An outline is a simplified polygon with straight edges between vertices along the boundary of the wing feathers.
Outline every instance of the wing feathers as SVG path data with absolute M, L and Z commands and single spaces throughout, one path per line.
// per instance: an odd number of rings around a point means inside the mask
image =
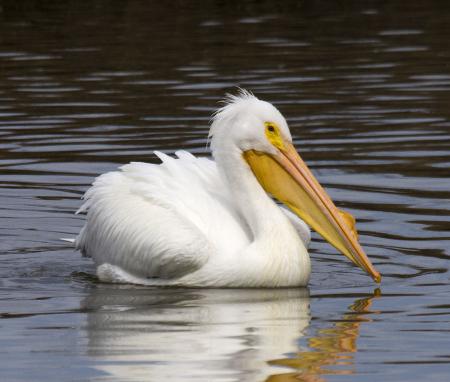
M 206 261 L 213 249 L 202 233 L 191 223 L 176 212 L 155 203 L 151 203 L 144 197 L 133 191 L 135 185 L 125 174 L 117 172 L 105 174 L 98 178 L 86 196 L 88 213 L 87 222 L 76 241 L 76 245 L 87 255 L 93 257 L 97 265 L 107 263 L 118 266 L 136 275 L 143 277 L 155 277 L 168 278 L 179 277 L 200 268 Z
M 231 248 L 228 236 L 223 237 L 223 229 L 227 230 L 236 235 L 235 245 L 246 243 L 246 237 L 230 203 L 230 198 L 219 176 L 214 162 L 205 158 L 197 158 L 184 151 L 178 151 L 176 159 L 160 152 L 155 153 L 163 163 L 159 165 L 135 162 L 122 166 L 120 170 L 104 174 L 97 178 L 84 197 L 85 202 L 77 213 L 87 213 L 87 223 L 76 240 L 76 245 L 85 255 L 93 257 L 97 265 L 108 263 L 140 277 L 153 277 L 172 278 L 179 277 L 202 267 L 219 246 Z

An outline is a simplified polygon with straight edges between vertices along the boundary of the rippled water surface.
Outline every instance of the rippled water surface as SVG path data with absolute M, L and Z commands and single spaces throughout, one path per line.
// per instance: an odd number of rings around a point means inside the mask
M 35 1 L 0 1 L 0 380 L 7 381 L 409 381 L 413 380 L 442 381 L 450 378 L 450 288 L 449 284 L 450 230 L 450 5 L 447 1 L 251 2 L 201 2 Z M 84 217 L 74 215 L 84 191 L 97 175 L 131 161 L 157 162 L 152 150 L 170 152 L 182 147 L 202 156 L 210 155 L 205 147 L 209 119 L 220 98 L 237 85 L 251 90 L 260 98 L 273 102 L 288 119 L 298 150 L 338 204 L 356 215 L 362 244 L 384 277 L 380 288 L 316 235 L 311 246 L 313 273 L 309 289 L 259 290 L 210 290 L 156 289 L 102 284 L 96 281 L 93 264 L 58 239 L 77 235 Z

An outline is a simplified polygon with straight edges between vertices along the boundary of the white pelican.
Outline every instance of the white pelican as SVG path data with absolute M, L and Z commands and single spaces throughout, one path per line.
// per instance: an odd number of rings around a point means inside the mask
M 203 287 L 282 287 L 305 286 L 310 278 L 310 259 L 306 249 L 310 236 L 309 230 L 301 218 L 335 247 L 379 282 L 381 277 L 372 265 L 358 242 L 354 219 L 351 215 L 336 208 L 295 150 L 286 120 L 274 106 L 257 98 L 243 89 L 237 96 L 229 95 L 224 106 L 215 113 L 209 135 L 214 161 L 204 158 L 197 158 L 185 151 L 176 152 L 177 159 L 155 151 L 162 164 L 132 163 L 98 177 L 85 195 L 85 202 L 78 212 L 87 212 L 87 221 L 74 243 L 85 255 L 92 257 L 97 267 L 97 274 L 101 281 L 154 285 L 173 285 Z M 291 212 L 275 203 L 268 193 L 290 208 Z

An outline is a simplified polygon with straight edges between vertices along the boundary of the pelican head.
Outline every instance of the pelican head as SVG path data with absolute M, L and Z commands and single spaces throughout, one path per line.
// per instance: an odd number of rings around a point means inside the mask
M 371 263 L 358 241 L 358 237 L 353 216 L 337 208 L 303 161 L 293 146 L 292 139 L 286 120 L 272 104 L 260 100 L 247 91 L 241 90 L 238 96 L 229 95 L 226 101 L 226 105 L 215 114 L 210 133 L 213 154 L 216 159 L 238 155 L 249 168 L 265 191 L 287 206 L 332 245 L 358 266 L 367 272 L 376 282 L 380 282 L 381 276 Z

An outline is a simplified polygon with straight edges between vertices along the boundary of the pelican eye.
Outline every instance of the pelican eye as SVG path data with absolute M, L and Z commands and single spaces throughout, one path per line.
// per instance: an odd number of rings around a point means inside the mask
M 278 126 L 275 124 L 271 122 L 265 122 L 266 132 L 267 135 L 269 133 L 274 134 L 279 134 Z
M 283 149 L 284 147 L 283 139 L 282 139 L 279 128 L 275 123 L 271 122 L 265 122 L 265 133 L 268 140 L 272 145 L 279 149 Z

